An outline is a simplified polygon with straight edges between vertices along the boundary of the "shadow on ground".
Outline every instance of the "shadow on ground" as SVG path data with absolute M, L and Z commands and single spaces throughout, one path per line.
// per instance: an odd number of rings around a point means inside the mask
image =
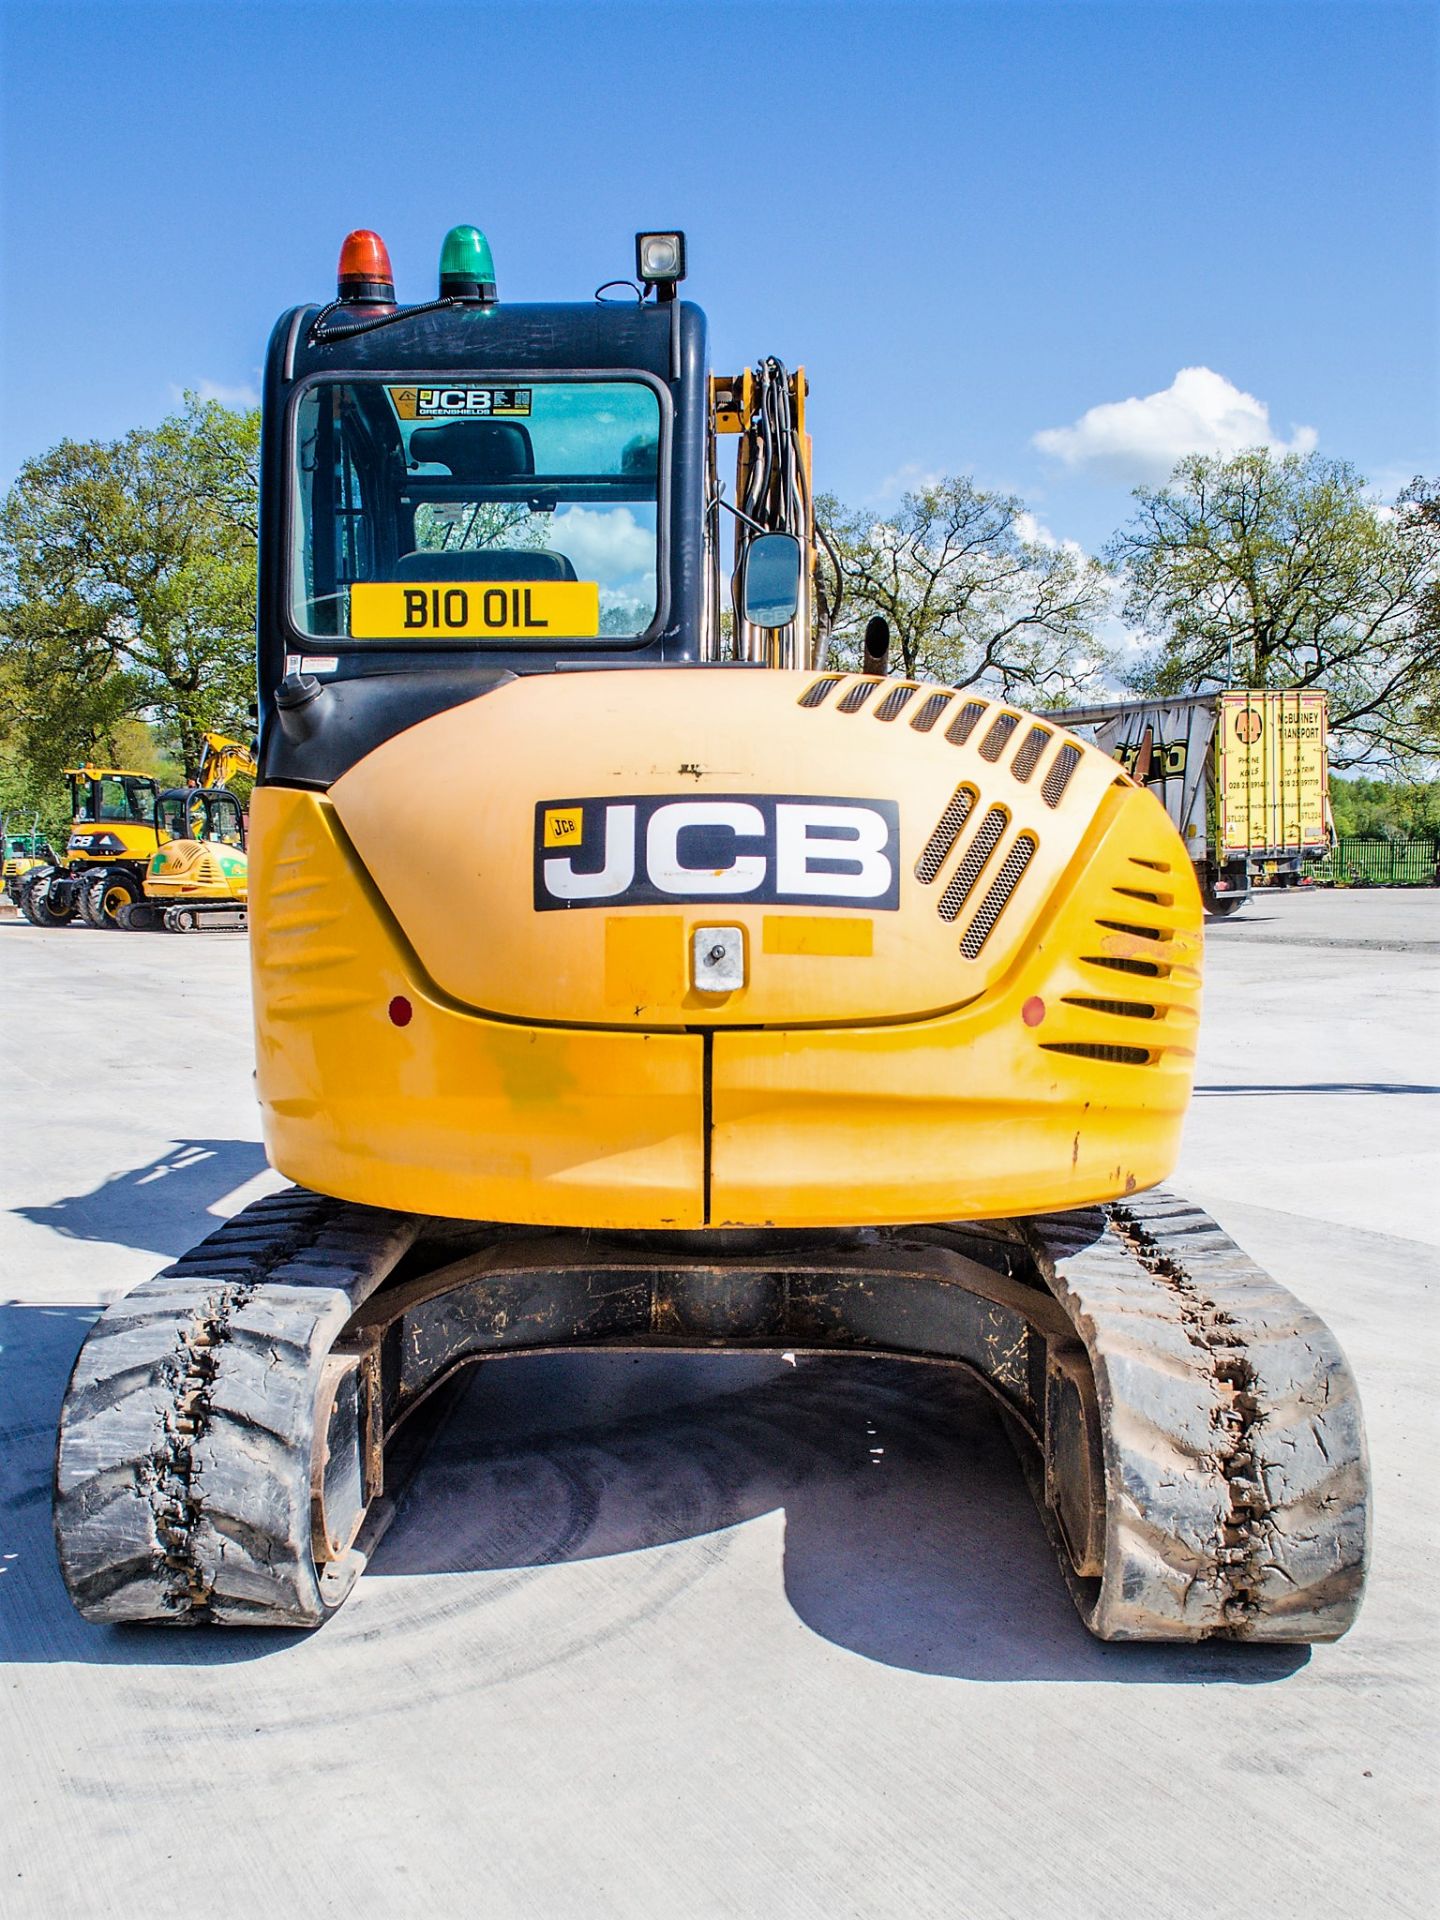
M 1089 1637 L 1073 1610 L 1017 1465 L 984 1392 L 958 1372 L 885 1360 L 707 1356 L 577 1354 L 508 1360 L 477 1368 L 364 1578 L 364 1640 L 423 1659 L 427 1644 L 470 1669 L 465 1684 L 496 1684 L 583 1653 L 612 1635 L 644 1632 L 646 1620 L 713 1573 L 742 1523 L 784 1510 L 784 1596 L 809 1630 L 858 1655 L 902 1670 L 976 1680 L 1252 1684 L 1283 1679 L 1306 1661 L 1305 1648 L 1103 1646 Z M 308 1638 L 287 1632 L 92 1628 L 74 1614 L 60 1580 L 50 1527 L 50 1473 L 56 1417 L 71 1363 L 94 1314 L 77 1308 L 1 1307 L 0 1654 L 9 1659 L 173 1668 L 228 1665 L 276 1654 Z M 625 1556 L 634 1561 L 589 1584 L 584 1608 L 553 1570 Z M 358 1599 L 322 1635 L 360 1631 Z
M 221 1224 L 210 1206 L 267 1169 L 264 1149 L 258 1142 L 229 1139 L 203 1139 L 181 1142 L 149 1164 L 111 1177 L 98 1188 L 45 1205 L 15 1208 L 16 1215 L 68 1238 L 128 1246 L 176 1257 Z
M 1432 1096 L 1440 1093 L 1440 1086 L 1427 1083 L 1314 1082 L 1310 1083 L 1285 1083 L 1196 1085 L 1193 1089 L 1194 1096 L 1259 1096 L 1274 1095 L 1294 1097 L 1337 1094 L 1356 1095 L 1413 1095 Z

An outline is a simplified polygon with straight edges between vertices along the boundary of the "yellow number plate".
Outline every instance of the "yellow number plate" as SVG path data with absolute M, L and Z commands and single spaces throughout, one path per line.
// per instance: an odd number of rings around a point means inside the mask
M 350 634 L 363 639 L 473 638 L 499 640 L 591 637 L 599 633 L 599 591 L 597 582 L 485 582 L 425 583 L 356 583 L 350 589 Z

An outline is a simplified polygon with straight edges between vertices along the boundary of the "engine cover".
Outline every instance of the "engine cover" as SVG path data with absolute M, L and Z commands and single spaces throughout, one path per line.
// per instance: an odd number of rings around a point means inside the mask
M 1081 1206 L 1153 1185 L 1173 1168 L 1193 1073 L 1202 911 L 1190 860 L 1162 808 L 1107 758 L 1047 722 L 963 693 L 874 678 L 717 669 L 565 673 L 518 680 L 403 731 L 355 765 L 326 795 L 262 785 L 252 804 L 252 940 L 260 1097 L 273 1162 L 303 1186 L 373 1205 L 473 1218 L 600 1228 L 863 1225 L 1025 1214 Z
M 515 1019 L 614 1026 L 784 1026 L 922 1019 L 976 1000 L 1042 939 L 1059 903 L 1083 882 L 1101 811 L 1123 789 L 1136 852 L 1160 844 L 1176 884 L 1188 883 L 1190 866 L 1156 802 L 1122 776 L 1113 761 L 1053 726 L 983 700 L 891 680 L 721 670 L 592 672 L 525 678 L 411 728 L 370 754 L 335 785 L 331 796 L 343 828 L 435 986 L 464 1005 Z M 704 964 L 717 944 L 737 947 L 729 973 Z

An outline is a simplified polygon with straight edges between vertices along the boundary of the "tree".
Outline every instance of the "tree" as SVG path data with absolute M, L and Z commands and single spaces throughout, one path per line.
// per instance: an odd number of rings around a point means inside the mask
M 24 465 L 0 512 L 0 734 L 38 774 L 99 750 L 112 754 L 118 727 L 125 720 L 150 715 L 175 739 L 187 778 L 197 774 L 204 732 L 242 729 L 252 693 L 258 479 L 258 411 L 237 411 L 187 394 L 183 412 L 110 443 L 67 441 Z
M 1435 751 L 1434 706 L 1440 663 L 1440 621 L 1435 588 L 1440 552 L 1440 522 L 1416 489 L 1408 489 L 1392 511 L 1375 506 L 1356 470 L 1343 461 L 1256 449 L 1231 457 L 1196 455 L 1181 461 L 1165 488 L 1135 490 L 1136 512 L 1105 551 L 1126 578 L 1125 619 L 1157 643 L 1130 677 L 1136 691 L 1161 694 L 1233 685 L 1320 688 L 1328 691 L 1335 764 L 1401 763 Z
M 1331 781 L 1329 793 L 1336 834 L 1340 838 L 1383 838 L 1393 840 L 1440 840 L 1440 781 L 1411 782 L 1353 776 Z
M 992 688 L 1004 697 L 1042 705 L 1061 705 L 1092 681 L 1106 662 L 1095 628 L 1107 610 L 1109 588 L 1104 570 L 1074 547 L 1045 540 L 1017 497 L 981 490 L 968 478 L 956 476 L 906 494 L 894 516 L 883 518 L 842 507 L 829 496 L 817 501 L 817 512 L 833 544 L 844 591 L 845 632 L 853 634 L 875 613 L 888 619 L 898 660 L 907 677 Z M 845 660 L 858 652 L 858 641 L 837 636 L 834 654 Z

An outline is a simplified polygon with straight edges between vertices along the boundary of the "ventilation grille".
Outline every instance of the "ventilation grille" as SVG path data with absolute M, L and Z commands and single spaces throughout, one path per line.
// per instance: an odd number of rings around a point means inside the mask
M 853 714 L 863 707 L 881 683 L 878 679 L 859 680 L 839 701 L 839 712 Z
M 1067 995 L 1064 997 L 1064 1004 L 1116 1017 L 1152 1020 L 1158 1016 L 1155 1005 L 1120 1000 Z
M 1168 929 L 1098 917 L 1094 925 L 1100 933 L 1116 933 L 1145 943 L 1150 950 L 1149 954 L 1119 955 L 1087 954 L 1081 956 L 1086 965 L 1134 976 L 1156 979 L 1169 978 L 1172 969 L 1166 957 L 1166 948 L 1174 936 Z
M 1032 728 L 1017 751 L 1011 764 L 1011 775 L 1019 782 L 1023 783 L 1029 780 L 1043 754 L 1046 745 L 1053 736 L 1050 730 L 1037 726 Z
M 1168 967 L 1153 962 L 1131 958 L 1083 955 L 1086 964 L 1144 977 L 1155 978 L 1165 977 L 1169 971 Z
M 1151 1063 L 1151 1054 L 1147 1049 L 1131 1046 L 1084 1043 L 1042 1043 L 1042 1050 L 1075 1057 L 1110 1063 L 1143 1066 Z
M 900 715 L 919 690 L 914 684 L 900 684 L 887 694 L 876 710 L 875 717 L 882 722 L 892 721 Z
M 1171 904 L 1169 899 L 1156 893 L 1116 885 L 1111 891 L 1126 898 L 1137 900 L 1144 904 L 1158 906 Z
M 980 747 L 981 758 L 992 763 L 998 760 L 1010 738 L 1020 723 L 1020 715 L 1006 712 L 1000 715 L 989 729 Z
M 930 731 L 941 717 L 953 696 L 948 691 L 929 695 L 912 718 L 910 723 L 913 730 L 923 733 Z
M 1037 843 L 1031 835 L 1022 835 L 1011 848 L 962 938 L 960 950 L 965 959 L 975 959 L 979 954 L 1037 848 Z
M 1002 837 L 1009 816 L 1002 807 L 991 807 L 939 901 L 938 912 L 943 921 L 953 922 L 973 890 Z
M 915 866 L 915 876 L 922 884 L 931 885 L 948 856 L 978 796 L 973 788 L 961 785 L 948 803 Z
M 953 745 L 964 745 L 988 708 L 985 702 L 971 700 L 963 704 L 943 736 Z
M 1059 749 L 1041 786 L 1041 797 L 1045 804 L 1053 809 L 1058 806 L 1082 757 L 1081 748 L 1066 743 Z
M 1028 782 L 1045 767 L 1039 795 L 1050 809 L 1058 807 L 1085 754 L 1082 746 L 1063 739 L 1051 749 L 1057 737 L 1056 728 L 1039 724 L 1025 725 L 1025 716 L 994 701 L 969 694 L 955 707 L 958 689 L 924 690 L 921 683 L 829 672 L 813 680 L 799 697 L 798 705 L 809 710 L 823 707 L 836 689 L 845 688 L 831 710 L 850 715 L 868 709 L 873 718 L 890 724 L 905 715 L 912 730 L 925 735 L 935 730 L 949 711 L 952 715 L 942 737 L 952 746 L 965 747 L 979 733 L 978 756 L 991 765 L 1002 765 L 1009 753 L 1009 772 L 1020 785 Z

